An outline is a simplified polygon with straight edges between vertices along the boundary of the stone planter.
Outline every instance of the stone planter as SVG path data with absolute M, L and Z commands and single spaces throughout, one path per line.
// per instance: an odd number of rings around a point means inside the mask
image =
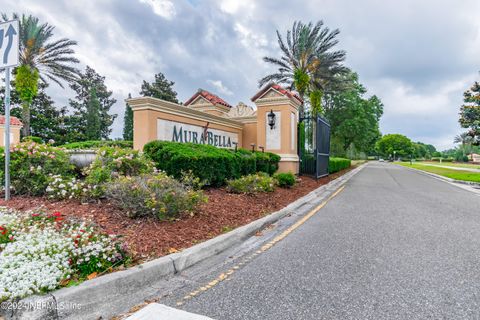
M 68 155 L 69 154 L 70 158 L 70 162 L 76 166 L 77 168 L 81 169 L 88 166 L 95 160 L 96 156 L 96 150 L 67 150 Z

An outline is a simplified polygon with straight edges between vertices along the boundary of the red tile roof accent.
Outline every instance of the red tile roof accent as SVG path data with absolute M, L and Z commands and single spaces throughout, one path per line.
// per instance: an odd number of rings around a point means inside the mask
M 18 126 L 22 126 L 23 124 L 17 117 L 11 116 L 10 119 L 10 124 L 13 125 Z M 5 120 L 6 120 L 4 115 L 0 115 L 0 125 L 5 125 Z
M 258 92 L 255 96 L 251 98 L 252 102 L 253 102 L 263 95 L 268 89 L 272 88 L 284 95 L 290 98 L 294 98 L 298 100 L 301 104 L 304 101 L 295 93 L 289 90 L 288 90 L 281 86 L 272 82 L 268 84 Z
M 232 108 L 232 106 L 218 96 L 207 91 L 202 89 L 199 89 L 193 96 L 184 103 L 185 106 L 187 106 L 193 102 L 198 96 L 201 96 L 210 102 L 215 105 L 218 104 Z

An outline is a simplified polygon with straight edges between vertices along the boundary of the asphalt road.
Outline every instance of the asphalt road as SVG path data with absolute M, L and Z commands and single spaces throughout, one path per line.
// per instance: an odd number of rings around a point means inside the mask
M 346 184 L 346 188 L 309 220 L 269 250 L 259 255 L 234 273 L 231 278 L 194 297 L 178 308 L 217 319 L 471 319 L 480 319 L 480 196 L 447 183 L 393 164 L 371 163 Z

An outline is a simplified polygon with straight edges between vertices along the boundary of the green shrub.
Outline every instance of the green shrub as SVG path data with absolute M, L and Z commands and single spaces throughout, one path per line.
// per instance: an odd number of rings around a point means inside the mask
M 281 158 L 281 157 L 276 154 L 267 152 L 260 152 L 256 151 L 255 153 L 256 163 L 256 171 L 259 172 L 263 172 L 267 173 L 271 175 L 275 173 L 278 169 L 278 164 Z
M 181 173 L 191 170 L 193 174 L 208 185 L 219 186 L 224 184 L 226 180 L 234 179 L 260 171 L 272 174 L 278 169 L 279 156 L 272 153 L 251 152 L 251 151 L 240 149 L 236 152 L 232 150 L 218 148 L 213 146 L 188 143 L 180 143 L 164 141 L 153 141 L 148 143 L 144 147 L 144 151 L 147 156 L 154 161 L 157 168 L 164 171 L 177 178 L 181 178 Z
M 244 193 L 253 194 L 259 192 L 273 192 L 275 188 L 275 182 L 276 182 L 274 178 L 265 173 L 261 172 L 256 174 L 249 175 L 236 179 L 227 181 L 227 191 L 234 193 Z
M 43 142 L 42 138 L 34 136 L 26 136 L 21 139 L 22 142 L 34 142 L 40 144 L 44 143 L 44 140 Z
M 59 175 L 67 177 L 74 175 L 74 167 L 69 161 L 69 157 L 63 149 L 43 144 L 38 144 L 34 142 L 25 142 L 13 146 L 11 150 L 10 175 L 11 179 L 11 184 L 16 194 L 35 195 L 44 195 L 49 182 L 49 175 Z M 4 166 L 0 165 L 0 176 L 4 181 Z M 4 151 L 3 147 L 0 156 L 0 163 L 4 164 Z
M 283 188 L 289 188 L 296 184 L 296 178 L 294 174 L 290 172 L 288 173 L 278 173 L 274 175 L 275 180 L 276 179 L 278 186 L 282 187 Z
M 109 147 L 128 148 L 132 149 L 133 147 L 133 142 L 131 141 L 115 140 L 117 141 L 86 141 L 70 143 L 64 145 L 61 147 L 68 149 L 97 149 L 103 147 Z
M 201 191 L 197 191 L 190 188 L 173 178 L 168 176 L 166 173 L 161 172 L 156 174 L 150 174 L 137 176 L 121 177 L 107 184 L 106 191 L 106 196 L 116 205 L 124 210 L 129 217 L 154 216 L 161 220 L 172 219 L 178 217 L 181 213 L 192 212 L 199 203 L 206 201 L 206 198 Z
M 91 195 L 94 197 L 99 197 L 103 196 L 105 189 L 104 184 L 119 176 L 134 176 L 142 174 L 153 173 L 154 169 L 154 165 L 152 162 L 137 151 L 115 147 L 102 147 L 97 152 L 97 156 L 93 163 L 83 172 L 86 176 L 86 182 L 92 189 Z
M 329 173 L 334 173 L 345 169 L 350 167 L 351 165 L 351 159 L 339 158 L 330 157 L 329 159 L 329 163 L 328 168 Z
M 240 176 L 232 177 L 230 178 L 237 178 L 245 175 L 252 174 L 257 172 L 257 159 L 254 152 L 244 149 L 239 148 L 236 152 L 233 151 L 236 157 L 239 162 L 240 172 Z M 228 150 L 230 152 L 233 152 L 232 151 Z

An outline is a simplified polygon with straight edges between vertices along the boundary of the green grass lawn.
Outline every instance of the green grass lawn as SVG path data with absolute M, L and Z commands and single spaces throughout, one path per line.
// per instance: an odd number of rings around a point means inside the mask
M 471 172 L 465 171 L 461 171 L 452 169 L 436 167 L 433 166 L 423 165 L 419 163 L 413 163 L 411 166 L 409 162 L 405 162 L 401 163 L 397 163 L 400 165 L 417 169 L 447 177 L 452 179 L 464 181 L 480 182 L 480 173 Z
M 460 163 L 445 162 L 439 163 L 440 162 L 435 162 L 427 161 L 429 162 L 425 162 L 425 163 L 444 166 L 458 167 L 463 168 L 467 168 L 480 169 L 480 165 L 476 164 Z M 421 163 L 423 162 L 419 162 L 417 163 Z

